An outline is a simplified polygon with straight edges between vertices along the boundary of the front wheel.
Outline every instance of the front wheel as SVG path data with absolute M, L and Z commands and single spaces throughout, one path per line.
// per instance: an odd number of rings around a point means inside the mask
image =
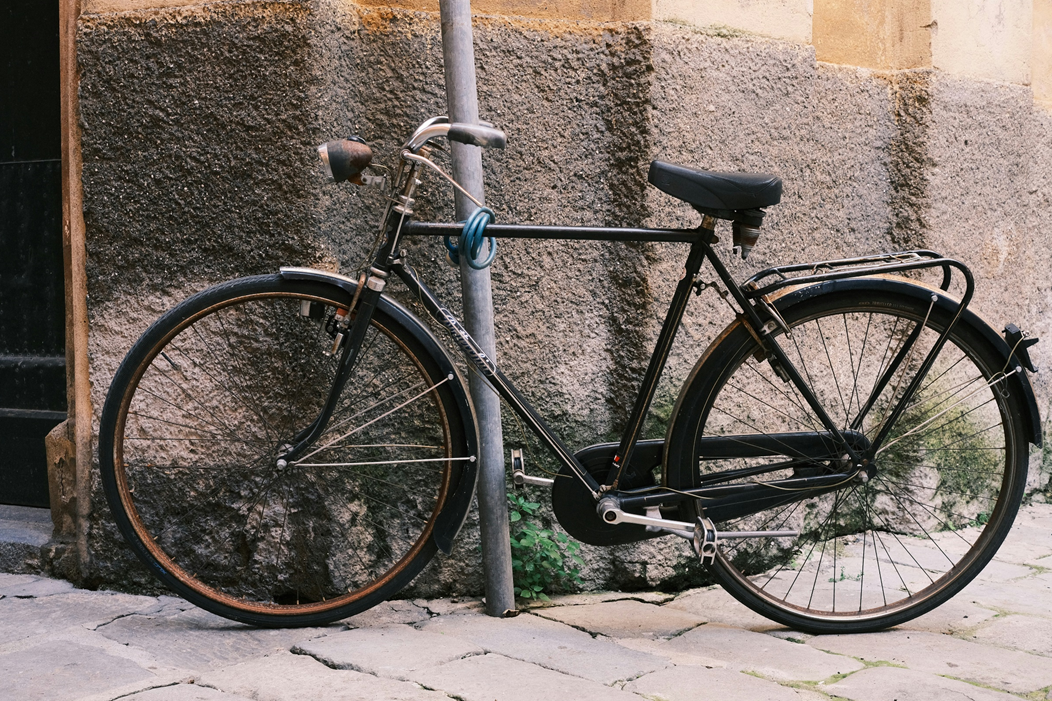
M 189 299 L 159 319 L 134 346 L 115 375 L 104 409 L 100 429 L 100 466 L 107 498 L 121 532 L 154 574 L 189 601 L 227 618 L 262 626 L 313 626 L 363 611 L 404 588 L 436 553 L 435 524 L 467 473 L 473 474 L 473 428 L 462 386 L 454 371 L 383 305 L 376 312 L 350 376 L 322 436 L 295 461 L 278 460 L 317 418 L 327 397 L 341 353 L 333 354 L 333 314 L 351 304 L 350 294 L 332 285 L 262 276 L 219 285 Z
M 756 612 L 791 627 L 815 633 L 845 633 L 877 630 L 904 622 L 943 603 L 979 573 L 1005 538 L 1023 495 L 1028 454 L 1020 395 L 1007 389 L 1005 358 L 973 324 L 958 322 L 930 371 L 878 450 L 872 479 L 855 478 L 821 494 L 774 493 L 764 510 L 716 524 L 719 531 L 796 530 L 799 537 L 723 540 L 712 572 L 732 595 Z M 792 335 L 777 332 L 777 341 L 841 431 L 854 430 L 872 442 L 951 316 L 906 282 L 863 280 L 829 284 L 826 292 L 781 305 Z M 730 485 L 849 473 L 844 459 L 806 461 L 791 455 L 718 459 L 704 454 L 702 436 L 735 436 L 735 443 L 771 445 L 774 434 L 823 431 L 798 389 L 779 378 L 749 332 L 736 322 L 698 364 L 683 393 L 669 440 L 667 482 L 674 488 L 698 487 L 716 473 L 751 467 L 748 475 L 719 482 Z M 691 521 L 704 511 L 703 500 L 684 507 Z M 880 377 L 890 380 L 878 391 Z

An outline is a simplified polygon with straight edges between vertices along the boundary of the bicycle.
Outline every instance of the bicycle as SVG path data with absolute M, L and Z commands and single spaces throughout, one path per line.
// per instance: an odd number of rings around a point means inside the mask
M 717 221 L 731 221 L 735 253 L 744 257 L 757 245 L 765 209 L 781 199 L 781 180 L 773 176 L 710 173 L 654 161 L 649 182 L 699 211 L 701 226 L 679 230 L 489 224 L 482 236 L 689 243 L 683 271 L 621 440 L 571 451 L 411 268 L 399 244 L 404 237 L 460 235 L 466 225 L 412 221 L 414 198 L 424 170 L 432 168 L 459 187 L 430 157 L 440 139 L 503 149 L 504 134 L 488 125 L 451 124 L 442 116 L 423 123 L 402 147 L 395 170 L 374 170 L 371 149 L 360 139 L 335 140 L 319 148 L 332 179 L 378 188 L 388 200 L 368 268 L 356 278 L 302 267 L 230 281 L 196 294 L 159 318 L 133 346 L 113 379 L 101 418 L 99 451 L 103 485 L 117 524 L 135 552 L 161 581 L 194 604 L 227 618 L 260 626 L 313 626 L 359 613 L 401 591 L 440 550 L 448 553 L 466 517 L 475 487 L 478 435 L 461 373 L 427 326 L 383 292 L 393 276 L 450 336 L 469 370 L 483 376 L 561 464 L 555 480 L 528 476 L 519 454 L 512 454 L 514 482 L 551 485 L 554 514 L 571 537 L 596 545 L 624 544 L 659 537 L 686 538 L 719 583 L 749 608 L 792 628 L 818 633 L 871 632 L 923 614 L 953 596 L 987 564 L 1004 538 L 1024 494 L 1029 444 L 1041 445 L 1040 418 L 1026 371 L 1035 372 L 1026 348 L 1037 341 L 1009 325 L 1003 337 L 967 308 L 975 287 L 967 266 L 931 251 L 910 251 L 768 268 L 737 284 L 714 250 Z M 737 309 L 736 319 L 710 344 L 683 385 L 665 439 L 640 440 L 642 426 L 688 299 L 713 286 Z M 942 272 L 939 286 L 903 276 Z M 706 260 L 719 280 L 707 284 L 699 274 Z M 947 293 L 953 280 L 964 281 L 960 300 Z

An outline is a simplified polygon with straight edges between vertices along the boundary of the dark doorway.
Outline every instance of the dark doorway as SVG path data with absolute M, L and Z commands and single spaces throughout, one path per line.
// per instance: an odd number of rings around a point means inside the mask
M 0 503 L 45 507 L 49 505 L 44 435 L 66 417 L 66 375 L 62 235 L 59 34 L 59 0 L 4 0 L 0 5 L 0 447 Z

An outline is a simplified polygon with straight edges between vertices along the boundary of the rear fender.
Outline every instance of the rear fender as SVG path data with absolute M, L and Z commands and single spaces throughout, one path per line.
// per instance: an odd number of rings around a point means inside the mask
M 928 304 L 933 293 L 937 296 L 936 307 L 951 314 L 956 310 L 959 300 L 940 289 L 899 278 L 887 277 L 866 277 L 825 282 L 794 290 L 775 300 L 775 306 L 781 311 L 787 310 L 794 305 L 817 296 L 848 291 L 890 291 L 911 296 Z M 1040 414 L 1034 392 L 1026 371 L 1021 365 L 1000 333 L 970 309 L 965 309 L 957 323 L 974 329 L 996 352 L 1004 360 L 1006 370 L 1015 369 L 1007 384 L 1009 391 L 1018 393 L 1024 400 L 1022 404 L 1027 415 L 1024 427 L 1027 432 L 1028 441 L 1039 448 L 1042 444 L 1042 432 Z

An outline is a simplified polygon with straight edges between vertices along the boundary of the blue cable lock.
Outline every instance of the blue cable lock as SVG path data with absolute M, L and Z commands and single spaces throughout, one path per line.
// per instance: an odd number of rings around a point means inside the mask
M 444 241 L 450 262 L 454 265 L 459 266 L 460 251 L 467 251 L 467 263 L 472 269 L 480 270 L 490 266 L 495 259 L 497 248 L 496 238 L 485 236 L 485 227 L 495 219 L 494 211 L 486 207 L 480 207 L 474 211 L 465 223 L 457 245 L 454 245 L 448 236 L 444 237 Z M 489 252 L 485 259 L 480 262 L 478 259 L 483 243 L 488 238 L 489 242 Z

